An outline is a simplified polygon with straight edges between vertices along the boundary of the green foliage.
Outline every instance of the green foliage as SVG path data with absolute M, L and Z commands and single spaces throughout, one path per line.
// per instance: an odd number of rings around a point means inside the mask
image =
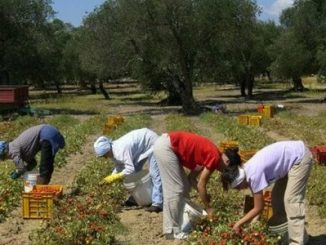
M 171 114 L 166 117 L 166 127 L 168 131 L 185 131 L 195 133 L 199 133 L 199 129 L 197 128 L 195 124 L 191 119 L 186 117 L 179 114 Z
M 326 196 L 326 182 L 321 180 L 325 179 L 326 172 L 326 170 L 325 166 L 320 166 L 316 164 L 318 163 L 314 163 L 308 182 L 307 191 L 307 198 L 310 206 L 311 205 L 316 205 L 318 208 L 318 212 L 321 218 L 326 218 L 326 202 L 324 197 Z

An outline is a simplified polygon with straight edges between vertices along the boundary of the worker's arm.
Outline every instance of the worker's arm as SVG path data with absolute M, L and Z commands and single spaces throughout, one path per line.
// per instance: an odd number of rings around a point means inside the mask
M 210 196 L 208 195 L 206 186 L 210 177 L 210 176 L 212 173 L 212 171 L 206 168 L 202 168 L 204 169 L 202 170 L 197 184 L 197 188 L 199 193 L 199 195 L 203 203 L 208 214 L 209 218 L 212 218 L 213 212 L 214 211 L 210 204 Z
M 16 168 L 17 169 L 12 172 L 11 172 L 10 176 L 12 179 L 16 179 L 20 177 L 22 175 L 27 171 L 26 167 L 27 165 L 20 156 L 21 155 L 17 155 L 13 157 L 13 161 L 15 164 Z
M 198 192 L 198 186 L 197 188 L 198 184 L 197 177 L 198 177 L 202 170 L 202 168 L 198 169 L 195 169 L 190 172 L 188 176 L 188 179 L 192 187 L 196 189 Z
M 259 192 L 253 194 L 254 202 L 254 207 L 242 218 L 234 225 L 233 229 L 237 232 L 239 232 L 241 227 L 245 224 L 250 222 L 251 221 L 259 214 L 263 211 L 264 207 L 264 202 L 263 191 L 259 191 Z

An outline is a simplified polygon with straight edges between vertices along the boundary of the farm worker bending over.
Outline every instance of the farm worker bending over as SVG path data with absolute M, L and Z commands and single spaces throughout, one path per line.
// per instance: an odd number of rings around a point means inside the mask
M 187 196 L 188 197 L 191 185 L 196 188 L 208 214 L 211 219 L 214 211 L 210 204 L 210 197 L 207 192 L 206 186 L 211 175 L 215 170 L 222 171 L 228 165 L 230 161 L 240 161 L 240 157 L 237 153 L 238 149 L 226 150 L 223 155 L 212 142 L 202 136 L 187 132 L 171 132 L 161 135 L 154 144 L 154 155 L 157 160 L 162 180 L 164 200 L 163 215 L 163 232 L 167 239 L 186 239 L 188 234 L 181 230 L 181 219 L 182 211 L 184 207 Z M 187 177 L 183 166 L 191 170 L 190 174 Z
M 305 220 L 305 210 L 304 203 L 306 186 L 312 165 L 312 154 L 302 141 L 281 141 L 265 147 L 256 153 L 244 166 L 230 165 L 222 172 L 222 181 L 225 189 L 231 188 L 242 189 L 249 187 L 253 193 L 254 201 L 254 208 L 235 224 L 233 229 L 238 232 L 241 226 L 249 222 L 263 210 L 264 206 L 263 190 L 271 184 L 275 183 L 272 192 L 272 203 L 273 215 L 268 222 L 273 226 L 288 222 L 289 244 L 305 244 L 308 239 L 304 224 Z
M 11 179 L 18 179 L 24 172 L 32 170 L 37 164 L 35 157 L 38 152 L 41 151 L 41 156 L 39 170 L 39 174 L 37 181 L 38 184 L 49 184 L 54 168 L 54 159 L 57 151 L 65 146 L 65 142 L 64 138 L 56 128 L 48 124 L 42 124 L 29 128 L 21 133 L 17 138 L 10 142 L 0 141 L 0 154 L 1 160 L 12 159 L 16 166 L 16 170 L 11 173 Z
M 104 180 L 105 182 L 110 183 L 123 178 L 127 175 L 140 171 L 143 167 L 147 159 L 149 162 L 149 169 L 153 184 L 152 199 L 152 204 L 150 208 L 145 209 L 150 212 L 161 212 L 163 203 L 162 186 L 158 167 L 154 156 L 152 147 L 155 141 L 159 136 L 151 130 L 146 128 L 141 129 L 133 130 L 118 139 L 113 141 L 110 139 L 104 136 L 99 137 L 94 144 L 94 148 L 97 155 L 103 157 L 112 159 L 115 164 L 115 168 L 111 175 L 107 176 Z M 125 204 L 130 206 L 130 199 Z

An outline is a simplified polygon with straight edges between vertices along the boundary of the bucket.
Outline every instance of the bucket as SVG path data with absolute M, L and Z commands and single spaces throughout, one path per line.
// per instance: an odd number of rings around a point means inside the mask
M 153 186 L 150 174 L 149 174 L 148 170 L 142 170 L 138 172 L 127 176 L 126 176 L 123 183 L 126 188 L 131 194 L 134 199 L 139 206 L 146 206 L 152 204 L 152 190 Z
M 39 173 L 33 172 L 26 172 L 24 175 L 24 192 L 30 192 L 33 190 L 34 184 L 35 186 L 37 182 L 37 178 L 39 175 Z
M 202 208 L 196 205 L 188 200 L 186 200 L 181 218 L 181 223 L 180 221 L 181 227 L 181 231 L 184 232 L 188 233 L 194 226 L 200 223 L 203 217 L 207 215 L 206 211 Z

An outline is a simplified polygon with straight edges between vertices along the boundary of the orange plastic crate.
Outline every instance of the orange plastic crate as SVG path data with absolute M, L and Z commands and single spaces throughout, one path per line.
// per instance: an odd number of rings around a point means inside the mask
M 264 207 L 263 211 L 261 215 L 262 218 L 268 220 L 271 216 L 272 218 L 273 211 L 272 213 L 271 198 L 271 192 L 269 191 L 265 191 L 264 194 Z M 244 204 L 244 208 L 243 213 L 245 214 L 251 210 L 254 206 L 254 201 L 252 196 L 248 195 L 245 196 Z
M 233 148 L 239 148 L 239 142 L 237 141 L 221 141 L 219 147 L 219 148 L 222 152 L 226 149 Z
M 241 158 L 242 162 L 245 162 L 249 160 L 257 151 L 258 150 L 241 150 L 239 153 L 239 154 Z
M 27 193 L 23 192 L 22 195 L 22 212 L 23 218 L 28 219 L 47 219 L 52 218 L 53 213 L 54 197 L 59 197 L 63 194 L 63 189 L 61 185 L 35 185 L 32 192 Z

